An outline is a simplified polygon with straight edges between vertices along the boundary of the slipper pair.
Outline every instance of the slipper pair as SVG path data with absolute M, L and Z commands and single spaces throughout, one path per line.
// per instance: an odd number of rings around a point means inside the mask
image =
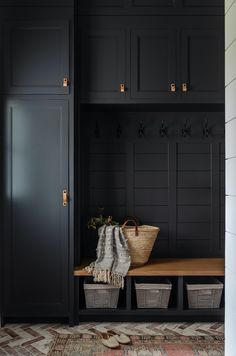
M 97 330 L 97 329 L 92 328 L 88 330 L 100 336 L 102 344 L 107 347 L 110 348 L 114 349 L 119 347 L 121 343 L 122 344 L 129 344 L 131 340 L 130 339 L 128 336 L 122 333 L 118 333 L 113 330 L 107 330 L 107 332 L 102 332 Z

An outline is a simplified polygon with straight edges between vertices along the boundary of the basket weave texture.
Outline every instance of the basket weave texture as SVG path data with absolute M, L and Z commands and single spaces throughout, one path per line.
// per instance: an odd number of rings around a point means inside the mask
M 123 231 L 124 235 L 128 242 L 131 259 L 131 266 L 141 266 L 147 263 L 153 248 L 155 241 L 160 230 L 158 227 L 146 225 L 137 226 L 126 226 L 126 224 L 123 224 Z
M 106 284 L 90 283 L 85 280 L 84 285 L 85 298 L 86 304 L 86 308 L 117 308 L 118 301 L 119 295 L 119 288 L 117 288 L 111 285 Z

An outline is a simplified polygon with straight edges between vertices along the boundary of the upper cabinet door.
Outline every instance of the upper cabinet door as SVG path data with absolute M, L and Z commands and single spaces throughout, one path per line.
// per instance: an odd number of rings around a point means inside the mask
M 69 90 L 68 84 L 69 76 L 69 32 L 68 21 L 29 21 L 19 21 L 11 22 L 6 25 L 5 62 L 5 92 L 12 94 L 68 94 Z
M 118 28 L 102 28 L 100 27 L 89 30 L 83 29 L 80 50 L 81 68 L 80 93 L 81 100 L 89 102 L 98 99 L 108 100 L 113 99 L 123 100 L 125 98 L 127 89 L 125 80 L 126 78 L 125 72 L 126 68 L 126 43 L 125 30 Z M 124 92 L 122 92 L 120 85 L 124 83 Z
M 172 92 L 171 90 L 171 84 L 176 85 L 176 68 L 177 64 L 176 53 L 176 44 L 175 31 L 167 29 L 139 29 L 135 30 L 132 30 L 131 37 L 131 98 L 150 99 L 175 98 L 176 94 L 172 85 Z
M 202 100 L 213 99 L 224 102 L 224 52 L 223 29 L 219 28 L 197 28 L 199 29 L 185 28 L 181 30 L 181 58 L 180 62 L 181 64 L 180 73 L 182 98 L 189 99 L 204 99 Z M 182 87 L 186 83 L 185 89 Z

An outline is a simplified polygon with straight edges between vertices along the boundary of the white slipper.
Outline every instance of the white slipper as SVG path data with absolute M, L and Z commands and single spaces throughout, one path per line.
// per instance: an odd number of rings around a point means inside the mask
M 109 348 L 114 349 L 119 347 L 120 346 L 118 341 L 115 337 L 110 334 L 98 331 L 97 329 L 92 328 L 88 330 L 100 336 L 101 337 L 101 341 L 103 345 Z
M 112 336 L 114 336 L 114 339 L 115 337 L 117 341 L 121 344 L 128 344 L 132 341 L 131 340 L 128 336 L 123 333 L 116 332 L 113 330 L 108 330 L 107 333 Z
M 118 348 L 119 347 L 119 343 L 117 339 L 113 336 L 109 336 L 109 334 L 107 339 L 103 337 L 101 341 L 102 341 L 103 345 L 104 345 L 109 348 L 114 349 Z

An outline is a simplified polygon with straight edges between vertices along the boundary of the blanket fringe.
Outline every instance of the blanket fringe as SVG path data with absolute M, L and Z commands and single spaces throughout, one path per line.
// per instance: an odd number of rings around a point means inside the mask
M 90 265 L 84 268 L 84 270 L 90 274 L 92 274 L 94 278 L 94 282 L 102 282 L 110 284 L 118 288 L 124 289 L 124 277 L 121 275 L 117 273 L 114 273 L 109 270 L 104 270 L 96 269 L 94 263 L 91 263 Z

